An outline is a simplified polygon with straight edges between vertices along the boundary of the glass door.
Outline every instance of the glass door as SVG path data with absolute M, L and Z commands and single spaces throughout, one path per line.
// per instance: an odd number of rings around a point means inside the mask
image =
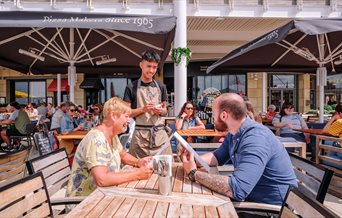
M 269 100 L 269 104 L 272 104 L 276 106 L 276 111 L 280 112 L 281 107 L 284 102 L 292 102 L 294 105 L 296 110 L 295 92 L 295 90 L 293 89 L 272 89 L 271 87 L 270 91 Z

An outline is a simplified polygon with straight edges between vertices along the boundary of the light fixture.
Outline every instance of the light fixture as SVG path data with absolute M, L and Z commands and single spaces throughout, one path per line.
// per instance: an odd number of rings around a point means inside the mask
M 334 62 L 335 65 L 339 65 L 342 64 L 342 56 L 339 56 L 339 59 L 335 61 Z
M 316 59 L 316 57 L 306 48 L 301 48 L 303 49 L 298 48 L 294 47 L 296 48 L 292 48 L 293 52 L 298 55 L 310 61 L 315 61 Z
M 41 56 L 37 54 L 36 55 L 36 51 L 32 49 L 29 49 L 29 51 L 27 51 L 23 49 L 19 49 L 18 52 L 21 54 L 26 55 L 30 57 L 35 58 L 41 61 L 45 61 L 45 57 Z
M 256 81 L 258 80 L 258 77 L 256 73 L 252 73 L 254 74 L 251 74 L 251 78 Z
M 109 57 L 107 54 L 106 56 L 102 56 L 101 59 L 102 60 L 96 61 L 96 65 L 100 65 L 109 63 L 116 62 L 116 58 L 109 58 Z

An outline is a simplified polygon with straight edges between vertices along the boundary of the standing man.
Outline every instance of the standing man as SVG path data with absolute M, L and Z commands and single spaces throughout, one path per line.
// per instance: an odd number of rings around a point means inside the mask
M 153 77 L 157 71 L 160 60 L 160 56 L 154 51 L 149 50 L 143 53 L 141 61 L 139 65 L 141 69 L 141 77 L 137 80 L 127 85 L 124 96 L 124 100 L 129 103 L 132 109 L 131 117 L 134 117 L 136 122 L 135 129 L 129 150 L 129 153 L 136 157 L 143 158 L 141 157 L 152 156 L 158 151 L 160 147 L 166 143 L 170 145 L 164 150 L 163 154 L 172 154 L 170 142 L 168 139 L 168 135 L 166 131 L 165 126 L 160 117 L 167 114 L 166 104 L 167 96 L 167 91 L 165 85 L 154 80 Z
M 229 130 L 221 146 L 213 152 L 202 155 L 202 158 L 211 166 L 224 165 L 230 158 L 234 167 L 234 173 L 230 176 L 209 174 L 205 172 L 198 171 L 192 155 L 184 151 L 182 157 L 184 169 L 189 176 L 190 180 L 195 181 L 217 192 L 227 196 L 237 201 L 255 201 L 253 202 L 281 205 L 285 198 L 289 186 L 297 186 L 296 179 L 290 159 L 283 145 L 268 128 L 246 117 L 247 111 L 246 105 L 242 97 L 234 93 L 225 93 L 216 98 L 213 104 L 213 112 L 216 129 L 222 131 Z

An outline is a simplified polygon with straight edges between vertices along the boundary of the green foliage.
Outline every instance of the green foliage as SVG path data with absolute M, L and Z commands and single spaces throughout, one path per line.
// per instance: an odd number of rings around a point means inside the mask
M 188 48 L 183 48 L 179 47 L 177 48 L 173 48 L 171 52 L 171 58 L 173 62 L 177 65 L 181 64 L 182 56 L 184 56 L 186 57 L 186 64 L 187 66 L 189 62 L 192 54 L 190 49 Z

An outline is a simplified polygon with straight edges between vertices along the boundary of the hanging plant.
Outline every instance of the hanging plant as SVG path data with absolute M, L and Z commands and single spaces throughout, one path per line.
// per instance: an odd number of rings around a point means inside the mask
M 173 48 L 171 52 L 171 58 L 173 62 L 177 65 L 181 64 L 182 56 L 186 57 L 186 64 L 187 66 L 189 62 L 192 54 L 190 49 L 188 48 L 183 48 L 179 47 L 177 48 Z

